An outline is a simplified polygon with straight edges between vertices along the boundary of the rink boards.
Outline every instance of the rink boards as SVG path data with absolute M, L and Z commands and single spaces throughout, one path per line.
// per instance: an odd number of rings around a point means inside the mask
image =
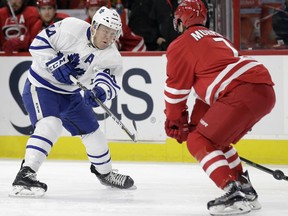
M 136 121 L 138 142 L 134 144 L 112 119 L 106 116 L 101 108 L 95 109 L 102 129 L 108 138 L 113 160 L 128 161 L 149 161 L 194 162 L 186 148 L 185 144 L 180 145 L 171 139 L 166 138 L 164 127 L 165 116 L 163 112 L 164 108 L 163 92 L 165 79 L 166 58 L 163 54 L 153 55 L 141 55 L 135 56 L 123 56 L 124 71 L 122 83 L 122 90 L 117 98 L 107 105 L 120 120 L 134 133 L 131 118 Z M 288 66 L 288 55 L 270 56 L 252 56 L 262 63 L 270 70 L 274 82 L 277 102 L 273 111 L 259 122 L 247 136 L 236 146 L 242 156 L 259 162 L 288 164 L 288 96 L 288 74 L 285 70 Z M 30 56 L 14 56 L 8 57 L 0 56 L 0 63 L 3 67 L 0 83 L 1 92 L 0 127 L 0 158 L 22 158 L 25 150 L 25 144 L 32 130 L 30 125 L 29 118 L 22 105 L 21 94 L 28 69 L 32 60 Z M 55 159 L 86 159 L 85 150 L 81 143 L 79 138 L 70 137 L 65 130 L 62 136 L 53 148 L 48 158 Z M 189 108 L 193 107 L 193 94 L 189 99 Z
M 186 147 L 186 143 L 179 144 L 172 139 L 167 139 L 165 143 L 146 142 L 140 142 L 136 143 L 130 142 L 114 142 L 110 141 L 109 145 L 112 157 L 112 160 L 119 161 L 144 161 L 167 162 L 195 162 L 195 158 L 192 158 Z M 288 164 L 288 140 L 251 140 L 243 139 L 235 146 L 241 156 L 259 163 L 272 164 Z M 86 160 L 87 158 L 84 147 L 79 138 L 73 137 L 61 137 L 52 149 L 48 159 Z M 28 136 L 2 136 L 0 139 L 1 144 L 0 147 L 0 158 L 21 158 L 24 156 L 25 146 Z

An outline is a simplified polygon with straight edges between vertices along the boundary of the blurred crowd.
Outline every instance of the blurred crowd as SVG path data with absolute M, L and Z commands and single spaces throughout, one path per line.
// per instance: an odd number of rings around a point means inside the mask
M 0 39 L 0 50 L 6 53 L 19 52 L 23 52 L 28 51 L 31 42 L 41 30 L 56 22 L 70 15 L 67 13 L 63 13 L 61 9 L 79 9 L 84 10 L 87 16 L 85 20 L 90 23 L 93 16 L 98 9 L 102 6 L 113 8 L 120 14 L 122 21 L 122 32 L 121 36 L 117 42 L 118 49 L 121 51 L 141 52 L 146 51 L 165 51 L 170 43 L 179 35 L 174 29 L 173 24 L 173 14 L 178 5 L 178 0 L 87 0 L 1 0 L 0 7 L 0 24 L 1 28 Z
M 122 31 L 122 35 L 116 43 L 120 51 L 130 51 L 134 52 L 153 51 L 165 51 L 169 44 L 180 34 L 173 28 L 173 16 L 178 4 L 179 0 L 78 0 L 0 0 L 0 51 L 7 53 L 28 51 L 29 45 L 35 37 L 41 30 L 58 21 L 70 16 L 69 13 L 62 12 L 76 9 L 83 10 L 86 16 L 85 21 L 89 22 L 97 10 L 102 6 L 112 7 L 120 14 L 123 26 Z M 242 49 L 256 48 L 287 48 L 288 44 L 288 0 L 272 0 L 268 1 L 252 0 L 240 0 L 240 36 Z M 211 5 L 217 4 L 217 0 L 202 0 Z
M 288 0 L 240 0 L 240 27 L 241 37 L 240 35 L 242 49 L 261 49 L 288 48 Z

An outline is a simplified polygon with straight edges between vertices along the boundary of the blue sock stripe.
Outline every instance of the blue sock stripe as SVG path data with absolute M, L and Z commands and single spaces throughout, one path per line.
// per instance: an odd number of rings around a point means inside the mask
M 107 152 L 104 153 L 104 154 L 97 156 L 89 155 L 87 152 L 88 157 L 95 158 L 100 158 L 105 156 L 108 155 L 109 151 L 109 150 L 108 148 Z
M 100 163 L 90 162 L 94 165 L 102 165 L 110 162 L 111 160 L 111 156 L 107 161 Z
M 53 143 L 48 139 L 44 137 L 36 135 L 31 135 L 30 137 L 32 138 L 39 139 L 46 142 L 47 143 L 52 147 L 53 147 Z
M 43 149 L 37 146 L 31 145 L 27 145 L 26 148 L 27 150 L 29 148 L 37 150 L 41 152 L 46 155 L 47 158 L 48 154 L 44 149 Z

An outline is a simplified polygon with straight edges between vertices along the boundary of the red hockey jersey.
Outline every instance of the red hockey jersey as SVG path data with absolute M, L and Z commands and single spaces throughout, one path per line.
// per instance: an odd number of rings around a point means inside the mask
M 14 20 L 12 16 L 8 7 L 6 7 L 0 8 L 0 24 L 1 28 L 0 37 L 0 42 L 1 48 L 5 42 L 10 39 L 14 37 L 20 37 L 21 35 L 21 40 L 23 44 L 21 44 L 21 50 L 18 51 L 28 51 L 29 45 L 33 38 L 31 38 L 30 32 L 33 26 L 37 21 L 39 18 L 38 12 L 36 8 L 37 7 L 30 6 L 26 6 L 22 12 L 16 15 L 17 19 L 17 21 Z
M 169 45 L 167 52 L 167 76 L 165 90 L 165 101 L 167 118 L 171 120 L 178 119 L 181 115 L 181 111 L 185 108 L 188 97 L 193 87 L 199 99 L 209 105 L 213 104 L 216 100 L 232 89 L 236 86 L 244 82 L 255 83 L 264 83 L 270 85 L 274 85 L 267 69 L 261 64 L 250 57 L 240 56 L 238 52 L 229 41 L 219 34 L 202 26 L 192 26 Z
M 64 19 L 65 18 L 69 17 L 69 15 L 65 13 L 59 13 L 57 11 L 54 17 L 50 22 L 51 23 L 45 23 L 40 19 L 36 22 L 31 30 L 31 38 L 34 39 L 39 32 L 50 25 L 54 24 L 56 22 Z

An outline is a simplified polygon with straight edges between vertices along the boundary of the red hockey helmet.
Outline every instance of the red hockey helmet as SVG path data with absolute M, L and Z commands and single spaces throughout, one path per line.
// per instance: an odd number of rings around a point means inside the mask
M 51 6 L 56 7 L 56 0 L 37 0 L 37 5 L 38 7 L 47 6 Z
M 180 21 L 184 24 L 182 25 L 187 28 L 194 25 L 205 25 L 205 23 L 207 19 L 207 9 L 205 5 L 202 1 L 203 0 L 182 0 L 179 4 L 174 14 L 174 26 L 175 30 L 178 30 L 178 25 Z
M 106 0 L 86 0 L 86 7 L 88 8 L 89 7 L 98 6 L 99 7 L 106 6 L 107 2 Z

